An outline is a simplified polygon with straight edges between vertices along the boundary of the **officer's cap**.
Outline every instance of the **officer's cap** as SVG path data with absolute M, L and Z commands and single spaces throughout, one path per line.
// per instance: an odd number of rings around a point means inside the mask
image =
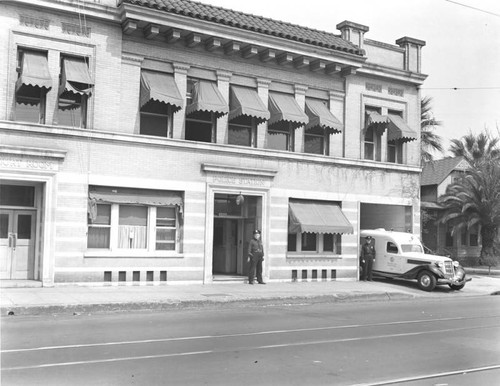
M 253 234 L 256 235 L 254 234 L 259 234 L 260 236 L 261 232 L 260 230 L 254 230 Z

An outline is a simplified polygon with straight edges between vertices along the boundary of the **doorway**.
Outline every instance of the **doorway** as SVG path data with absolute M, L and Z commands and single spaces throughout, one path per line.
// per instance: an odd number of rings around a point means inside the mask
M 247 276 L 249 267 L 246 258 L 248 247 L 248 243 L 252 236 L 254 229 L 261 229 L 262 219 L 262 198 L 258 196 L 244 196 L 233 194 L 215 194 L 214 203 L 213 255 L 212 264 L 212 274 L 219 275 Z
M 34 263 L 36 210 L 10 210 L 0 209 L 0 279 L 34 280 Z

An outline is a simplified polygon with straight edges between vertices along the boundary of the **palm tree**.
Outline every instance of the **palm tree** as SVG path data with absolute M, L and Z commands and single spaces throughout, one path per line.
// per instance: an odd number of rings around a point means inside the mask
M 480 256 L 480 263 L 486 263 L 491 266 L 495 264 L 495 248 L 499 245 L 500 213 L 500 161 L 485 162 L 469 170 L 464 177 L 448 187 L 446 193 L 438 199 L 445 210 L 439 220 L 442 224 L 451 221 L 453 233 L 459 232 L 461 229 L 479 226 L 482 240 L 482 246 Z
M 434 159 L 433 152 L 437 151 L 442 153 L 444 150 L 442 144 L 442 138 L 433 131 L 443 123 L 434 119 L 432 112 L 432 97 L 427 96 L 421 99 L 421 165 Z
M 450 151 L 456 156 L 463 156 L 470 164 L 473 167 L 477 166 L 485 162 L 489 162 L 497 160 L 500 160 L 500 137 L 494 137 L 486 130 L 475 136 L 471 131 L 468 135 L 464 136 L 460 139 L 452 139 L 451 142 Z

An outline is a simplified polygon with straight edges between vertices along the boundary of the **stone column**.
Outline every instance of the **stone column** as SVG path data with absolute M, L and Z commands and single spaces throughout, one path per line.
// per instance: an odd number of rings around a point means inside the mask
M 295 129 L 294 138 L 294 152 L 303 153 L 304 151 L 304 138 L 305 126 L 302 126 Z M 299 85 L 295 84 L 295 98 L 297 102 L 301 109 L 305 112 L 305 95 L 307 90 L 307 86 L 303 85 Z
M 122 55 L 121 77 L 122 89 L 120 95 L 120 111 L 119 124 L 122 131 L 131 134 L 139 134 L 140 130 L 140 104 L 139 106 L 140 94 L 141 67 L 144 57 L 130 54 Z
M 228 106 L 229 104 L 230 81 L 232 74 L 231 72 L 221 70 L 217 70 L 216 74 L 217 76 L 217 86 L 219 90 L 223 96 Z M 226 114 L 217 119 L 216 136 L 216 143 L 223 144 L 228 144 L 228 114 Z
M 49 69 L 52 79 L 52 88 L 46 93 L 45 120 L 45 124 L 50 125 L 56 124 L 58 105 L 59 83 L 59 74 L 61 74 L 60 52 L 55 50 L 49 50 L 47 59 Z M 92 124 L 92 109 L 89 102 L 87 109 L 87 128 L 91 128 Z
M 345 94 L 341 92 L 330 90 L 329 93 L 329 102 L 330 112 L 338 119 L 344 124 L 344 116 Z M 335 157 L 343 157 L 343 138 L 345 134 L 345 129 L 343 129 L 341 133 L 335 133 L 330 135 L 330 142 L 329 155 Z
M 182 63 L 174 63 L 174 78 L 179 91 L 184 102 L 183 107 L 173 115 L 173 139 L 185 139 L 185 114 L 186 106 L 187 84 L 187 72 L 190 66 Z
M 383 133 L 380 137 L 381 144 L 380 149 L 381 147 L 381 157 L 380 161 L 383 162 L 387 162 L 388 160 L 388 129 L 385 129 Z M 387 115 L 388 113 L 388 109 L 386 108 L 382 108 L 382 115 Z
M 268 106 L 269 90 L 269 85 L 271 84 L 271 80 L 263 78 L 258 78 L 257 81 L 258 89 L 257 87 L 258 94 L 265 106 Z M 256 143 L 257 148 L 265 148 L 266 144 L 267 133 L 268 127 L 268 122 L 263 122 L 257 126 L 257 138 Z

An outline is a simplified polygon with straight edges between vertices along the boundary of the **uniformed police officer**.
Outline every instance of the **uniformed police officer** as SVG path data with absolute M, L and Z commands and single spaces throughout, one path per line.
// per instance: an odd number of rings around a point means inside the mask
M 376 255 L 375 248 L 372 242 L 373 238 L 371 236 L 367 236 L 361 250 L 362 279 L 364 281 L 372 281 L 372 272 L 373 264 Z
M 264 253 L 261 238 L 261 231 L 256 229 L 253 233 L 253 237 L 249 242 L 247 262 L 251 263 L 248 276 L 248 280 L 249 284 L 254 284 L 254 277 L 256 276 L 259 284 L 266 284 L 262 278 L 262 265 Z

